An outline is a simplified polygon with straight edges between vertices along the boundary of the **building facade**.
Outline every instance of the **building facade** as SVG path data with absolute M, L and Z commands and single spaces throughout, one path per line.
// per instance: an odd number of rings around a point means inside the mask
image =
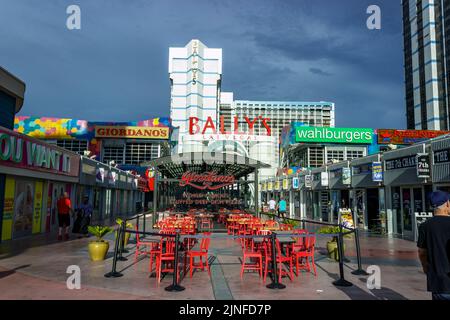
M 440 0 L 403 0 L 404 58 L 407 129 L 449 130 L 449 112 L 450 98 L 449 93 L 449 80 L 450 54 L 447 53 L 450 43 L 450 2 Z

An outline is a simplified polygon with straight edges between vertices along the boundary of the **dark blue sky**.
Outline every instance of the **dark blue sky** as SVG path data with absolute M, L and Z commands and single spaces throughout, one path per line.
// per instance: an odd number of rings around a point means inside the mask
M 199 39 L 208 46 L 223 48 L 223 91 L 233 91 L 236 99 L 272 100 L 329 101 L 336 102 L 336 126 L 386 128 L 404 128 L 406 123 L 403 78 L 402 21 L 400 0 L 276 0 L 120 0 L 0 0 L 0 64 L 27 83 L 26 99 L 21 115 L 66 117 L 93 120 L 118 121 L 138 120 L 158 116 L 167 117 L 169 113 L 170 87 L 168 76 L 168 47 L 183 46 L 193 38 Z M 71 4 L 78 4 L 82 11 L 82 29 L 71 31 L 66 28 L 66 7 Z M 373 31 L 366 28 L 367 6 L 378 4 L 382 11 L 382 29 Z

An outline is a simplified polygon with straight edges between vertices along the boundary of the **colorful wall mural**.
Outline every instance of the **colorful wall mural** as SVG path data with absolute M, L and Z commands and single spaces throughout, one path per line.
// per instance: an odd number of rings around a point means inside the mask
M 99 122 L 75 119 L 47 117 L 16 116 L 14 123 L 14 131 L 24 134 L 34 138 L 54 140 L 59 139 L 72 139 L 85 140 L 89 141 L 89 151 L 98 158 L 101 151 L 101 140 L 95 139 L 95 126 L 126 126 L 149 127 L 170 127 L 170 118 L 154 118 L 145 120 L 128 122 Z

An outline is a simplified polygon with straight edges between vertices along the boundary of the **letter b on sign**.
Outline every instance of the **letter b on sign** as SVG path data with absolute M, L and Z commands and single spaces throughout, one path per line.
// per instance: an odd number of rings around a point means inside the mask
M 367 14 L 371 14 L 367 20 L 366 24 L 368 29 L 371 30 L 375 30 L 373 29 L 380 30 L 381 28 L 381 10 L 379 6 L 375 5 L 372 5 L 367 8 Z
M 77 289 L 81 289 L 81 271 L 79 266 L 75 265 L 69 265 L 67 269 L 66 273 L 71 274 L 68 278 L 66 282 L 67 288 L 70 290 Z
M 66 12 L 66 13 L 70 15 L 68 16 L 66 21 L 66 25 L 69 30 L 72 30 L 77 29 L 77 30 L 81 29 L 81 10 L 79 6 L 77 5 L 71 5 L 67 7 Z

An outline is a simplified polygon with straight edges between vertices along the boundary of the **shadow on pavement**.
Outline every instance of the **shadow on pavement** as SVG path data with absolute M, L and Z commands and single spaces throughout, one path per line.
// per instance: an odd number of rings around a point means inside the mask
M 17 269 L 18 270 L 27 268 L 32 265 L 29 264 L 27 265 L 23 265 L 10 270 L 4 271 L 0 271 L 0 279 L 4 278 L 16 273 Z

